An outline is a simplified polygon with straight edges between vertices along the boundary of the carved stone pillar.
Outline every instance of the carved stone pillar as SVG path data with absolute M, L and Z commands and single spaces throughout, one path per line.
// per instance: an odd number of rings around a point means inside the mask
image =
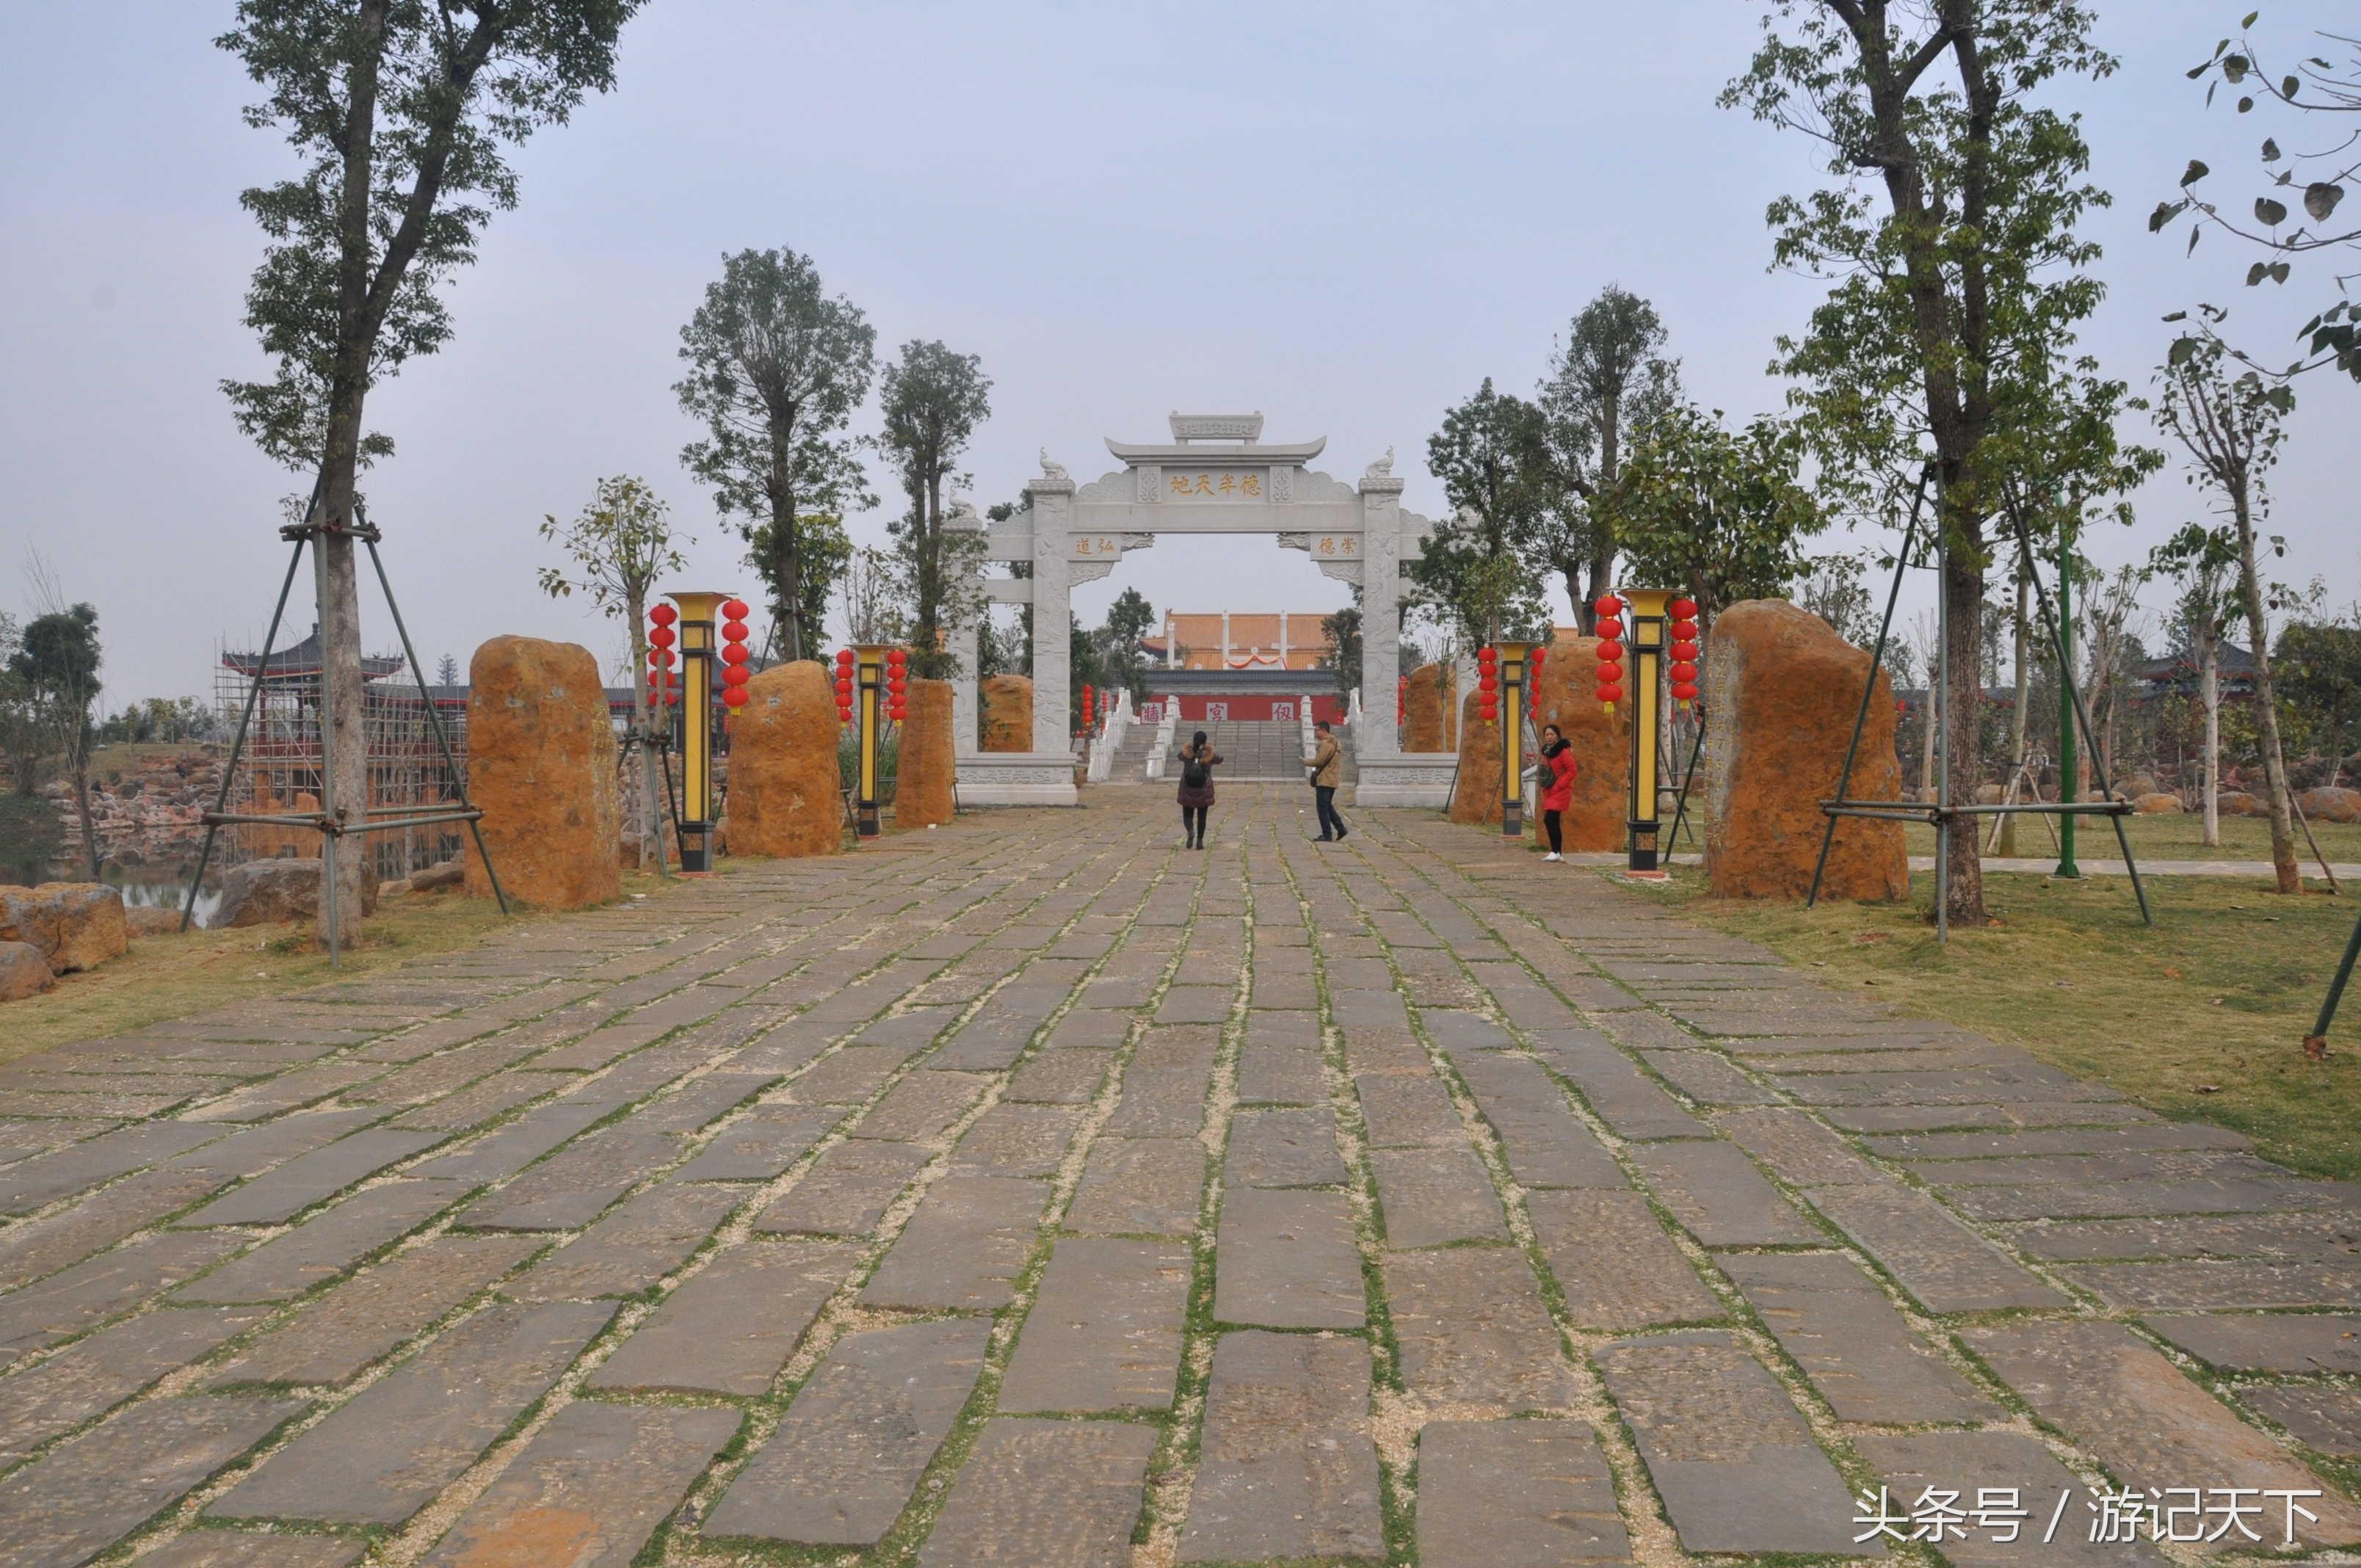
M 962 758 L 978 750 L 978 682 L 979 636 L 977 617 L 989 612 L 988 606 L 982 602 L 979 586 L 971 580 L 953 599 L 964 609 L 946 630 L 947 649 L 958 666 L 952 679 L 954 755 Z M 953 512 L 944 520 L 945 530 L 980 535 L 985 532 L 984 521 L 962 503 L 955 503 Z M 963 554 L 972 574 L 982 564 L 980 557 Z
M 1032 580 L 1034 713 L 1032 749 L 1035 753 L 1070 753 L 1074 747 L 1070 709 L 1071 610 L 1071 521 L 1075 485 L 1066 470 L 1057 466 L 1027 484 L 1033 525 Z
M 1400 752 L 1396 701 L 1400 660 L 1400 554 L 1402 519 L 1400 499 L 1406 482 L 1389 474 L 1364 475 L 1358 484 L 1363 513 L 1362 713 L 1355 743 L 1360 755 L 1391 757 Z

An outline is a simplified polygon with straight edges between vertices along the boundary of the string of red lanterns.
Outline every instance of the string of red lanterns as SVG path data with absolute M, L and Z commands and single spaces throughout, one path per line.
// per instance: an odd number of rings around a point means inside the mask
M 1669 607 L 1672 617 L 1669 678 L 1673 696 L 1677 706 L 1686 707 L 1695 702 L 1699 695 L 1698 607 L 1695 599 L 1684 597 L 1674 598 Z
M 659 602 L 649 612 L 652 628 L 648 634 L 649 648 L 648 658 L 649 705 L 652 710 L 664 706 L 676 706 L 678 699 L 677 677 L 671 669 L 675 657 L 672 651 L 677 641 L 677 633 L 673 628 L 679 615 L 674 605 Z
M 1601 596 L 1594 604 L 1598 640 L 1596 696 L 1610 712 L 1623 698 L 1624 627 L 1622 618 L 1625 603 L 1619 596 L 1611 593 Z
M 1406 726 L 1407 718 L 1407 693 L 1411 678 L 1407 674 L 1398 677 L 1397 713 L 1398 729 Z
M 906 718 L 907 650 L 901 647 L 894 647 L 887 652 L 887 668 L 888 718 L 896 724 L 901 722 Z
M 852 718 L 854 692 L 854 671 L 855 656 L 851 648 L 840 648 L 835 656 L 834 693 L 840 725 L 850 723 Z
M 721 628 L 722 699 L 732 716 L 749 701 L 748 683 L 751 679 L 748 616 L 751 609 L 745 601 L 732 597 L 722 605 L 723 624 Z
M 1478 717 L 1485 722 L 1496 722 L 1499 715 L 1499 652 L 1494 646 L 1487 645 L 1477 651 L 1478 672 Z

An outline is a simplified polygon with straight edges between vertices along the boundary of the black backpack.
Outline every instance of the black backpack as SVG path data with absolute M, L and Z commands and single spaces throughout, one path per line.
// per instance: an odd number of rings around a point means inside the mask
M 1181 776 L 1182 786 L 1192 790 L 1205 788 L 1210 783 L 1210 766 L 1198 756 L 1192 752 L 1184 762 Z

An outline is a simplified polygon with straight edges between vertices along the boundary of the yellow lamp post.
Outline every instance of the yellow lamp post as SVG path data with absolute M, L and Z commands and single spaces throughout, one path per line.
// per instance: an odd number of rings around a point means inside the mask
M 862 838 L 877 837 L 881 831 L 879 756 L 890 644 L 855 644 L 856 717 L 858 745 L 858 774 L 855 805 L 856 836 Z
M 721 593 L 677 592 L 666 595 L 679 609 L 679 651 L 683 665 L 680 706 L 683 793 L 679 806 L 679 861 L 684 873 L 709 872 L 713 866 L 714 795 L 712 762 L 712 712 L 715 655 L 715 618 L 719 607 L 729 596 Z
M 1512 641 L 1498 643 L 1498 667 L 1501 698 L 1502 779 L 1501 821 L 1503 837 L 1522 838 L 1523 830 L 1522 737 L 1530 642 Z
M 1657 731 L 1660 723 L 1670 590 L 1640 588 L 1622 591 L 1631 611 L 1628 650 L 1631 746 L 1628 874 L 1661 881 L 1667 874 L 1659 868 L 1659 792 Z

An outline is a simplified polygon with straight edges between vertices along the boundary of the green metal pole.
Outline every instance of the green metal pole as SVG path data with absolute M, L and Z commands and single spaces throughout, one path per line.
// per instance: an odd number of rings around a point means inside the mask
M 2073 517 L 2062 509 L 2059 513 L 2058 643 L 2063 663 L 2059 672 L 2059 803 L 2072 803 L 2077 797 L 2077 736 L 2070 696 L 2071 664 L 2073 659 L 2072 579 L 2075 532 Z M 2081 873 L 2076 860 L 2076 816 L 2064 812 L 2059 818 L 2060 858 L 2055 876 L 2079 879 Z

